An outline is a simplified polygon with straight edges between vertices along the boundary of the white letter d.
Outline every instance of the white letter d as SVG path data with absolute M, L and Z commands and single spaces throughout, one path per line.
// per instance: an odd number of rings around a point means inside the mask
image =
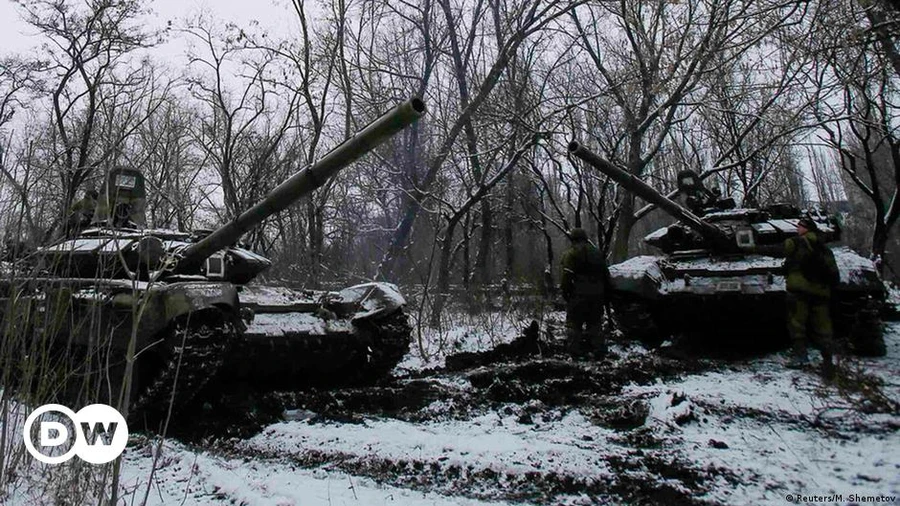
M 42 446 L 58 446 L 64 443 L 68 438 L 68 431 L 66 426 L 59 422 L 50 421 L 41 422 L 40 431 L 40 440 Z M 50 437 L 50 430 L 56 430 L 56 437 Z

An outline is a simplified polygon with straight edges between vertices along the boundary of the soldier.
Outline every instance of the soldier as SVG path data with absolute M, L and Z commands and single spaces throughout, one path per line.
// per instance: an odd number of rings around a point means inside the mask
M 607 351 L 601 327 L 605 297 L 610 283 L 608 267 L 602 253 L 588 241 L 586 232 L 581 228 L 573 228 L 569 235 L 573 245 L 562 257 L 562 273 L 561 288 L 563 297 L 567 303 L 567 312 L 566 323 L 569 346 L 573 354 L 581 354 L 584 350 L 585 340 L 595 354 L 602 355 Z
M 77 234 L 84 228 L 90 225 L 93 218 L 97 202 L 98 192 L 95 190 L 88 190 L 84 192 L 83 198 L 75 203 L 71 208 L 67 221 L 67 225 L 66 229 L 68 234 Z
M 790 368 L 800 368 L 808 364 L 807 345 L 809 334 L 816 338 L 821 349 L 823 360 L 821 373 L 825 379 L 833 379 L 835 372 L 833 361 L 834 347 L 832 339 L 832 326 L 830 310 L 831 283 L 829 274 L 820 275 L 808 266 L 817 263 L 826 266 L 831 273 L 836 273 L 837 269 L 832 255 L 828 255 L 821 249 L 826 247 L 818 241 L 816 223 L 807 217 L 797 222 L 797 236 L 786 240 L 784 246 L 788 329 L 792 342 L 792 357 L 786 366 Z

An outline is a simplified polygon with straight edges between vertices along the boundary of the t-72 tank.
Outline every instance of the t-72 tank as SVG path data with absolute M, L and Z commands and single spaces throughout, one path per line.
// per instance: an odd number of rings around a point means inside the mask
M 756 208 L 735 208 L 735 203 L 705 188 L 696 173 L 687 170 L 678 175 L 678 190 L 687 197 L 686 207 L 672 200 L 638 179 L 574 141 L 569 144 L 569 153 L 608 176 L 625 189 L 676 218 L 677 222 L 650 234 L 643 240 L 663 251 L 663 256 L 639 256 L 610 267 L 614 296 L 612 303 L 616 319 L 625 335 L 658 342 L 672 335 L 706 336 L 718 340 L 724 337 L 739 336 L 760 340 L 776 337 L 787 342 L 783 245 L 786 239 L 795 235 L 797 221 L 806 215 L 816 222 L 819 236 L 829 243 L 840 239 L 840 228 L 835 221 L 819 214 L 805 214 L 792 205 L 782 204 Z M 840 272 L 840 282 L 833 292 L 833 319 L 836 337 L 845 341 L 856 354 L 879 356 L 885 354 L 880 313 L 886 292 L 874 263 L 845 247 L 832 247 Z
M 159 420 L 172 405 L 176 413 L 194 399 L 213 378 L 235 385 L 274 389 L 373 381 L 386 375 L 407 351 L 411 332 L 402 309 L 405 302 L 395 286 L 387 283 L 368 283 L 333 292 L 254 285 L 251 281 L 271 264 L 269 260 L 236 244 L 243 234 L 327 182 L 337 172 L 420 118 L 425 112 L 424 102 L 413 98 L 394 108 L 314 163 L 286 180 L 255 206 L 211 233 L 145 229 L 144 224 L 145 181 L 141 172 L 131 169 L 111 170 L 95 203 L 91 194 L 76 205 L 58 238 L 6 267 L 0 282 L 3 339 L 1 352 L 4 379 L 28 392 L 46 396 L 62 391 L 67 402 L 102 402 L 125 409 L 135 417 Z

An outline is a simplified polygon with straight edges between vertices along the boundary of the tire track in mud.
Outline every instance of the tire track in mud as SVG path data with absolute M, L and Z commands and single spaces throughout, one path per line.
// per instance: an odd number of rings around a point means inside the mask
M 453 463 L 424 459 L 394 459 L 375 456 L 312 449 L 290 454 L 250 447 L 229 445 L 217 447 L 217 454 L 227 458 L 251 459 L 257 462 L 268 462 L 304 468 L 338 472 L 370 479 L 377 483 L 420 491 L 479 500 L 495 500 L 541 504 L 555 503 L 565 497 L 587 497 L 593 503 L 620 503 L 652 505 L 714 505 L 718 503 L 699 498 L 708 491 L 705 485 L 708 481 L 723 479 L 736 482 L 726 469 L 718 468 L 698 468 L 665 450 L 652 451 L 634 450 L 621 455 L 608 456 L 604 459 L 611 472 L 603 475 L 587 476 L 568 473 L 532 471 L 522 472 L 505 472 L 489 466 Z
M 733 479 L 726 469 L 697 468 L 670 449 L 644 426 L 648 411 L 644 402 L 620 395 L 625 385 L 653 383 L 657 380 L 715 369 L 715 362 L 630 353 L 623 357 L 613 355 L 598 361 L 573 360 L 560 355 L 515 357 L 496 363 L 469 360 L 466 368 L 433 370 L 374 387 L 277 393 L 280 402 L 312 424 L 363 424 L 368 420 L 398 420 L 416 425 L 451 420 L 465 421 L 490 412 L 516 417 L 519 424 L 545 423 L 577 411 L 595 425 L 616 431 L 613 454 L 608 441 L 570 441 L 572 445 L 596 452 L 602 472 L 590 473 L 555 470 L 512 470 L 482 462 L 438 456 L 407 458 L 344 451 L 340 449 L 296 448 L 286 452 L 238 441 L 220 443 L 215 450 L 224 456 L 281 462 L 302 467 L 337 471 L 400 487 L 483 500 L 502 500 L 540 504 L 558 502 L 561 498 L 582 496 L 592 502 L 620 502 L 650 504 L 715 504 L 699 498 L 706 490 L 706 482 Z

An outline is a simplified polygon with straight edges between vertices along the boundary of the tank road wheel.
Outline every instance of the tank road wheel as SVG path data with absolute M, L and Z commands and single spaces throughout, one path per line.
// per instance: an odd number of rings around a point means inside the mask
M 366 361 L 359 379 L 363 382 L 370 383 L 379 380 L 388 376 L 392 370 L 408 352 L 412 329 L 405 314 L 402 309 L 398 310 L 383 318 L 372 320 L 363 320 L 356 323 L 371 343 L 365 353 Z
M 666 338 L 657 326 L 649 307 L 645 303 L 626 299 L 613 299 L 611 304 L 615 323 L 626 339 L 635 339 L 650 347 L 658 347 Z
M 880 303 L 871 297 L 841 301 L 837 302 L 835 325 L 839 340 L 845 341 L 849 344 L 850 352 L 858 356 L 879 357 L 886 355 L 886 347 L 884 339 L 882 321 L 880 315 Z
M 159 355 L 159 365 L 156 371 L 142 371 L 143 384 L 137 384 L 136 400 L 131 407 L 129 418 L 140 425 L 153 429 L 167 417 L 170 407 L 173 414 L 182 410 L 214 379 L 223 363 L 228 349 L 233 342 L 238 332 L 236 324 L 229 315 L 217 310 L 208 310 L 190 314 L 176 320 L 167 332 Z

